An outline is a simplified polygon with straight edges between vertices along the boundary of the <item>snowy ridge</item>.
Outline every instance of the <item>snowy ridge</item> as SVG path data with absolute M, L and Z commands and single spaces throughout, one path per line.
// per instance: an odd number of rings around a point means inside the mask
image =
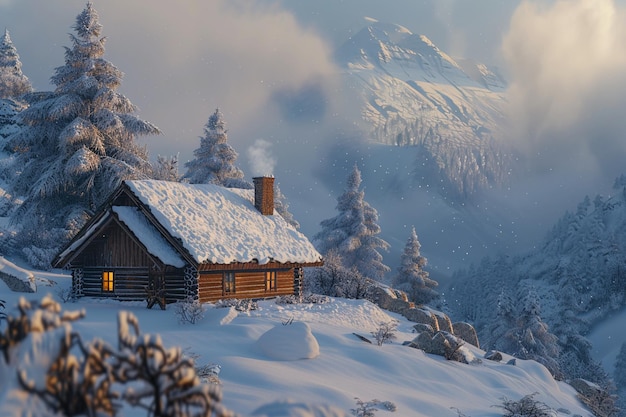
M 279 262 L 314 263 L 321 260 L 321 256 L 305 236 L 290 225 L 275 211 L 272 216 L 262 216 L 254 206 L 254 190 L 232 189 L 210 184 L 191 184 L 151 180 L 126 182 L 130 189 L 142 202 L 148 206 L 161 225 L 166 228 L 173 237 L 180 238 L 184 246 L 198 263 L 208 262 L 226 264 L 233 262 L 248 262 L 257 261 L 264 264 L 273 260 Z
M 343 69 L 343 75 L 348 91 L 357 92 L 363 122 L 375 141 L 395 146 L 419 145 L 437 165 L 433 168 L 442 171 L 449 181 L 463 193 L 471 193 L 474 189 L 502 183 L 511 164 L 503 154 L 499 140 L 504 119 L 505 92 L 506 84 L 501 76 L 484 65 L 468 60 L 458 62 L 442 51 L 424 35 L 417 35 L 398 25 L 375 22 L 352 37 L 336 53 L 336 59 Z

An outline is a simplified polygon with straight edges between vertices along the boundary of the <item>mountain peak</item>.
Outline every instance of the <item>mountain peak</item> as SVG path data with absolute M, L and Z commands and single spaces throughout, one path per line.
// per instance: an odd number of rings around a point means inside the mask
M 351 91 L 357 92 L 364 126 L 370 126 L 371 137 L 374 141 L 391 145 L 420 146 L 433 154 L 431 160 L 438 161 L 436 171 L 449 177 L 445 179 L 458 188 L 460 194 L 466 195 L 484 186 L 502 183 L 506 177 L 504 167 L 509 165 L 496 142 L 500 136 L 499 123 L 504 117 L 503 110 L 505 84 L 501 77 L 482 64 L 465 61 L 458 62 L 436 46 L 427 36 L 415 34 L 401 25 L 380 22 L 370 18 L 367 25 L 342 45 L 336 52 L 336 60 L 343 69 L 343 76 Z M 458 167 L 459 154 L 465 155 L 461 158 L 467 166 Z M 485 155 L 492 165 L 481 162 Z M 462 178 L 458 175 L 459 171 L 469 173 Z
M 382 22 L 372 18 L 366 18 L 368 25 L 351 37 L 337 50 L 336 59 L 341 65 L 368 68 L 384 65 L 392 61 L 421 61 L 439 68 L 451 68 L 460 69 L 459 65 L 453 59 L 438 48 L 427 36 L 415 34 L 405 27 L 397 24 Z

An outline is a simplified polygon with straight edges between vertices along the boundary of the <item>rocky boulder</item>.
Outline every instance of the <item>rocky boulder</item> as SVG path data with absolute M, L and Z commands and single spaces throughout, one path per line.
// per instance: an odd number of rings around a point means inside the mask
M 464 341 L 476 347 L 480 348 L 478 337 L 475 328 L 471 324 L 464 322 L 457 322 L 452 325 L 454 331 L 454 335 L 460 338 Z

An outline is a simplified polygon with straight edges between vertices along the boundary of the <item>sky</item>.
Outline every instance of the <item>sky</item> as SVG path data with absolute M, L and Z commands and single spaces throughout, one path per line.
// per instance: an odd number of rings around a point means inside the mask
M 172 304 L 165 310 L 145 308 L 145 302 L 127 302 L 82 298 L 73 303 L 62 303 L 59 290 L 68 289 L 71 281 L 68 274 L 25 270 L 0 257 L 0 269 L 19 278 L 34 274 L 37 292 L 29 294 L 11 292 L 0 279 L 0 296 L 6 303 L 5 313 L 16 316 L 18 299 L 22 296 L 33 302 L 49 295 L 61 306 L 63 313 L 85 311 L 85 317 L 70 324 L 72 329 L 80 334 L 85 343 L 99 338 L 112 347 L 117 347 L 117 318 L 120 311 L 126 311 L 137 318 L 142 335 L 159 335 L 165 348 L 179 347 L 186 355 L 195 356 L 197 365 L 220 365 L 219 377 L 223 406 L 243 416 L 326 417 L 345 417 L 353 415 L 349 410 L 357 408 L 357 399 L 367 403 L 376 400 L 393 404 L 395 412 L 387 411 L 381 405 L 375 416 L 501 416 L 503 411 L 497 407 L 506 399 L 515 401 L 536 392 L 534 399 L 565 415 L 592 416 L 582 406 L 572 386 L 554 380 L 546 368 L 533 361 L 517 360 L 514 366 L 506 363 L 512 358 L 505 354 L 501 362 L 482 359 L 479 363 L 461 364 L 401 344 L 417 337 L 412 328 L 415 323 L 364 300 L 331 299 L 327 304 L 278 304 L 273 300 L 260 301 L 256 310 L 238 312 L 233 307 L 217 308 L 207 303 L 204 315 L 196 324 L 181 324 Z M 0 357 L 0 369 L 4 372 L 0 384 L 0 415 L 10 417 L 26 414 L 44 415 L 40 401 L 19 392 L 14 370 L 17 363 L 28 379 L 43 384 L 43 368 L 48 364 L 57 343 L 52 342 L 60 334 L 50 330 L 47 335 L 26 338 L 15 351 L 16 362 L 6 367 Z M 380 325 L 397 319 L 396 339 L 380 346 L 359 341 L 354 332 L 375 341 L 372 335 Z M 466 343 L 461 349 L 469 361 L 483 357 L 485 352 Z M 145 410 L 125 406 L 120 414 L 126 417 L 146 416 Z M 124 335 L 135 336 L 131 329 Z
M 182 163 L 191 157 L 208 117 L 217 106 L 222 110 L 229 128 L 229 140 L 242 156 L 242 164 L 248 165 L 247 151 L 259 139 L 267 140 L 279 148 L 283 141 L 332 124 L 351 124 L 354 115 L 333 92 L 338 88 L 331 82 L 337 72 L 332 60 L 333 49 L 366 25 L 365 16 L 403 25 L 416 33 L 425 34 L 450 55 L 469 57 L 491 64 L 503 65 L 502 42 L 519 1 L 477 0 L 392 0 L 383 2 L 372 0 L 275 1 L 271 0 L 239 1 L 210 1 L 193 0 L 181 2 L 108 0 L 94 3 L 107 38 L 106 57 L 125 74 L 121 90 L 139 109 L 138 115 L 162 128 L 163 136 L 144 140 L 153 156 L 179 154 Z M 55 67 L 63 64 L 63 47 L 70 45 L 68 35 L 77 15 L 87 2 L 76 0 L 52 2 L 44 0 L 1 0 L 0 5 L 0 23 L 8 29 L 23 63 L 23 70 L 38 91 L 51 89 L 49 81 Z M 297 125 L 289 124 L 272 98 L 278 95 L 292 97 L 321 82 L 324 86 L 321 99 L 327 107 L 318 119 Z M 567 1 L 574 4 L 589 2 L 584 0 Z M 611 4 L 611 0 L 600 0 L 602 4 Z
M 140 139 L 155 160 L 157 155 L 178 155 L 181 172 L 197 147 L 208 117 L 219 107 L 225 117 L 229 142 L 239 154 L 238 162 L 248 177 L 273 172 L 308 237 L 317 231 L 318 221 L 332 216 L 343 177 L 332 188 L 320 178 L 319 171 L 327 169 L 324 149 L 345 139 L 367 140 L 358 126 L 359 115 L 338 80 L 333 50 L 368 23 L 365 17 L 401 24 L 413 32 L 425 35 L 449 55 L 471 58 L 499 67 L 510 81 L 507 135 L 504 139 L 521 151 L 530 165 L 526 183 L 511 191 L 522 197 L 508 201 L 519 212 L 533 212 L 540 220 L 531 220 L 534 230 L 544 230 L 567 209 L 572 210 L 585 194 L 608 193 L 614 178 L 623 173 L 622 162 L 626 157 L 626 93 L 626 0 L 317 0 L 189 0 L 177 2 L 161 0 L 102 0 L 93 2 L 107 39 L 105 57 L 125 74 L 120 90 L 139 108 L 136 115 L 158 126 L 163 134 Z M 7 28 L 21 58 L 23 71 L 39 92 L 52 89 L 49 80 L 56 68 L 64 63 L 64 47 L 71 45 L 69 38 L 75 19 L 85 6 L 85 0 L 0 0 L 0 24 Z M 414 220 L 407 218 L 402 226 L 405 235 L 394 235 L 394 247 L 402 246 Z M 302 104 L 309 110 L 302 115 L 292 110 Z M 411 213 L 412 206 L 404 206 L 398 212 Z M 373 172 L 362 172 L 365 184 Z M 423 246 L 426 252 L 434 239 Z

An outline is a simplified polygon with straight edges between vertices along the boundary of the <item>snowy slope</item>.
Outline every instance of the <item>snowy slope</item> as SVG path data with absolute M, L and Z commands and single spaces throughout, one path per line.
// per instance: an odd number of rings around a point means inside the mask
M 350 410 L 356 408 L 356 398 L 366 402 L 376 399 L 393 403 L 397 409 L 395 413 L 384 410 L 376 412 L 377 416 L 455 417 L 461 412 L 468 416 L 500 416 L 503 410 L 493 406 L 500 405 L 504 398 L 513 400 L 537 392 L 536 399 L 559 411 L 554 415 L 592 416 L 579 404 L 572 386 L 553 380 L 545 368 L 532 361 L 518 361 L 514 366 L 501 362 L 483 361 L 471 365 L 448 361 L 402 345 L 401 341 L 413 339 L 412 324 L 399 316 L 380 309 L 367 301 L 335 299 L 326 304 L 279 305 L 271 301 L 260 302 L 258 309 L 245 313 L 229 308 L 208 307 L 205 316 L 197 325 L 182 325 L 178 323 L 172 307 L 164 311 L 146 309 L 144 303 L 124 303 L 83 298 L 77 302 L 63 305 L 64 310 L 73 311 L 86 309 L 86 318 L 73 324 L 86 341 L 97 337 L 115 345 L 116 325 L 114 318 L 121 309 L 137 315 L 143 334 L 160 334 L 166 346 L 179 346 L 197 355 L 199 364 L 217 364 L 221 366 L 220 377 L 224 406 L 244 415 L 319 417 L 351 415 Z M 397 341 L 381 346 L 364 343 L 353 336 L 353 332 L 368 336 L 380 323 L 392 319 L 399 320 Z M 287 356 L 266 356 L 269 341 L 258 343 L 268 331 L 279 333 L 274 343 L 291 343 L 294 350 L 313 352 L 311 359 L 287 360 Z M 34 403 L 26 398 L 6 395 L 13 386 L 5 378 L 0 385 L 0 414 L 8 416 L 17 415 L 15 409 L 26 411 Z M 32 271 L 39 281 L 39 292 L 27 298 L 42 297 L 48 292 L 55 295 L 59 289 L 69 287 L 69 277 L 61 273 L 44 273 Z M 286 400 L 307 409 L 306 404 L 325 404 L 327 410 L 334 409 L 336 414 L 286 413 Z M 0 281 L 0 299 L 7 300 L 8 312 L 12 312 L 20 294 L 11 292 Z M 319 347 L 317 356 L 311 340 L 306 338 L 302 327 L 308 327 Z M 123 416 L 144 416 L 145 412 L 125 408 Z M 299 324 L 288 330 L 282 323 L 290 319 Z M 481 357 L 484 352 L 468 346 L 474 356 Z M 265 405 L 266 412 L 253 412 Z
M 622 327 L 624 307 L 626 303 L 626 274 L 624 267 L 626 247 L 626 182 L 623 176 L 615 182 L 612 196 L 585 197 L 574 210 L 566 212 L 533 248 L 518 256 L 492 256 L 474 267 L 460 272 L 455 276 L 454 284 L 446 291 L 453 313 L 473 323 L 476 327 L 484 344 L 497 332 L 492 332 L 498 320 L 492 307 L 499 304 L 499 296 L 503 293 L 520 302 L 529 291 L 536 292 L 540 301 L 540 316 L 549 327 L 550 332 L 559 337 L 562 357 L 576 353 L 575 361 L 567 362 L 571 373 L 588 372 L 587 379 L 600 376 L 592 367 L 585 368 L 582 364 L 590 361 L 588 355 L 601 364 L 609 377 L 613 376 L 615 358 L 624 340 Z M 473 301 L 479 296 L 482 302 L 477 304 Z

